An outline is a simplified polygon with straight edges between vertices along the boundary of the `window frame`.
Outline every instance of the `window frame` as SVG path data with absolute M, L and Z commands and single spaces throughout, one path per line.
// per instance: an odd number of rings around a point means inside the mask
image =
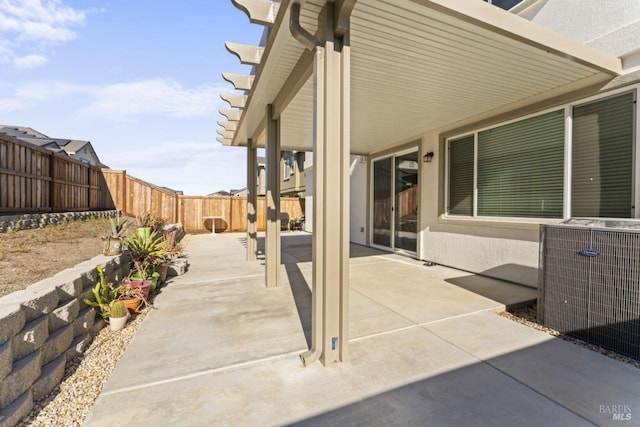
M 615 97 L 628 93 L 633 93 L 633 153 L 632 200 L 634 208 L 631 218 L 639 218 L 640 211 L 638 207 L 640 202 L 640 171 L 637 171 L 637 167 L 640 163 L 640 150 L 637 146 L 640 142 L 640 111 L 638 107 L 638 93 L 640 89 L 640 83 L 630 86 L 610 91 L 604 94 L 599 94 L 532 113 L 462 133 L 450 135 L 444 138 L 445 157 L 444 168 L 444 211 L 441 217 L 442 219 L 489 222 L 556 223 L 571 217 L 571 197 L 573 125 L 573 108 Z M 561 219 L 529 217 L 500 217 L 478 216 L 478 133 L 560 110 L 564 110 L 564 136 L 563 209 L 563 214 Z M 471 216 L 450 214 L 450 164 L 451 160 L 450 151 L 451 143 L 473 135 L 474 140 L 473 179 L 473 208 Z

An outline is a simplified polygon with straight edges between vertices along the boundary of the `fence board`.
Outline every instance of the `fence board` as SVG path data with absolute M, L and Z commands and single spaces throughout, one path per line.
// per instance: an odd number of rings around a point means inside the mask
M 171 222 L 181 222 L 185 230 L 192 233 L 202 233 L 211 231 L 211 218 L 205 221 L 205 217 L 215 216 L 220 218 L 215 221 L 216 232 L 232 231 L 239 232 L 246 231 L 247 211 L 247 200 L 243 197 L 219 196 L 185 196 L 154 185 L 126 174 L 126 171 L 105 170 L 102 173 L 104 184 L 108 189 L 114 208 L 122 211 L 129 216 L 141 216 L 147 213 L 163 218 Z M 294 198 L 281 198 L 281 211 L 288 213 L 291 220 L 304 216 L 304 199 Z M 264 230 L 266 226 L 266 205 L 264 197 L 258 197 L 258 230 Z
M 102 203 L 108 198 L 102 195 L 109 187 L 97 185 L 101 180 L 101 170 L 53 152 L 24 142 L 10 136 L 0 135 L 0 213 L 54 212 L 110 209 Z

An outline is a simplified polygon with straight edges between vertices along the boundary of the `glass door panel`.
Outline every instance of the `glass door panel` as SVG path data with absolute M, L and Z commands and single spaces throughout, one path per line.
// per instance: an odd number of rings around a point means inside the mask
M 417 205 L 418 187 L 418 152 L 414 152 L 395 157 L 395 180 L 394 184 L 395 206 L 394 248 L 405 250 L 411 252 L 416 252 L 417 244 L 418 204 Z
M 391 230 L 393 218 L 392 205 L 392 158 L 386 158 L 373 162 L 373 244 L 379 245 L 387 247 L 392 247 L 391 238 Z

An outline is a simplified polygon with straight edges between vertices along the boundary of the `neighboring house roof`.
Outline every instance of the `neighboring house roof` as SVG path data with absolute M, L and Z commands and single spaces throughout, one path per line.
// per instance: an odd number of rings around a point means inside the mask
M 228 191 L 222 190 L 220 190 L 213 193 L 208 194 L 207 196 L 229 196 L 231 195 Z
M 89 141 L 69 139 L 52 138 L 29 127 L 0 125 L 0 133 L 12 136 L 22 141 L 42 148 L 46 148 L 58 153 L 63 153 L 68 156 L 77 160 L 94 165 L 105 167 L 99 159 Z M 78 155 L 78 152 L 86 147 L 86 155 L 82 156 Z

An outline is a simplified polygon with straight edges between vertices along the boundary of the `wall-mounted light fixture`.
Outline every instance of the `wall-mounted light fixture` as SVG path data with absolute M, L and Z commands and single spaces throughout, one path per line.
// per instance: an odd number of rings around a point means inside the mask
M 431 163 L 434 157 L 434 152 L 430 151 L 430 152 L 425 153 L 423 157 L 423 161 L 426 163 Z

